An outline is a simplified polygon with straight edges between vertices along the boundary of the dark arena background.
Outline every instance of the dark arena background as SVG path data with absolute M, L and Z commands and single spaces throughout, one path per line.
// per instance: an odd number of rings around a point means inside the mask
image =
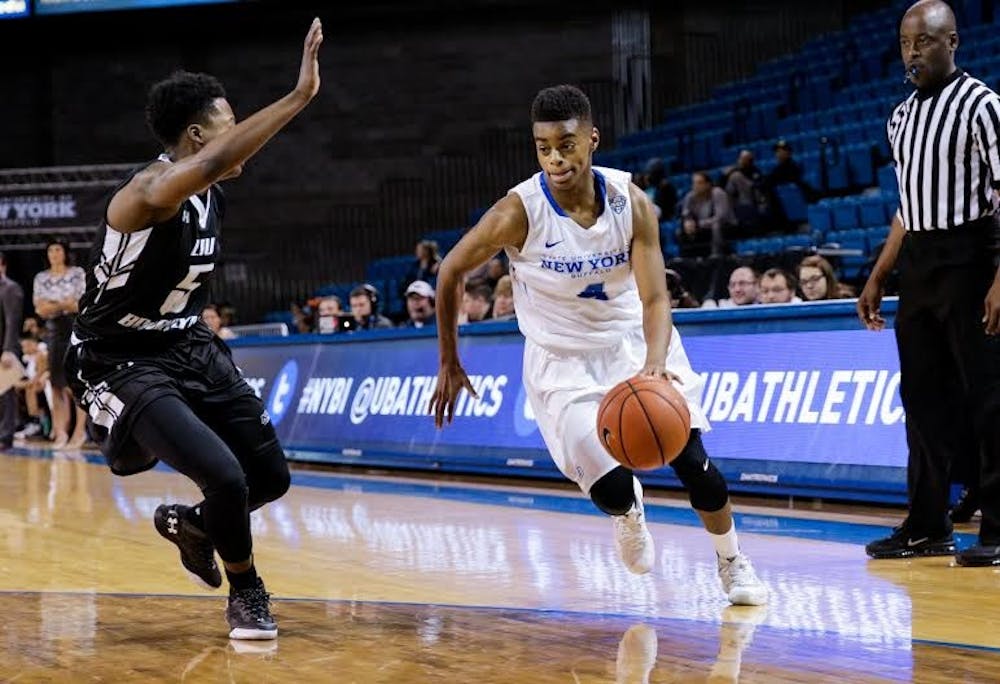
M 881 269 L 914 192 L 944 198 L 964 181 L 945 171 L 900 177 L 897 160 L 939 143 L 946 121 L 965 122 L 958 97 L 941 102 L 940 117 L 898 144 L 886 124 L 930 68 L 933 45 L 910 67 L 901 22 L 913 3 L 886 0 L 556 3 L 515 0 L 318 2 L 267 0 L 0 0 L 0 342 L 0 607 L 0 681 L 605 682 L 1000 682 L 1000 564 L 962 568 L 955 551 L 990 543 L 978 491 L 994 425 L 957 427 L 972 391 L 937 398 L 958 447 L 927 455 L 907 403 L 894 323 L 907 289 L 896 268 Z M 91 377 L 83 349 L 109 349 L 82 331 L 97 290 L 144 287 L 128 277 L 126 235 L 108 227 L 107 205 L 122 183 L 164 151 L 145 122 L 149 87 L 178 70 L 211 74 L 222 82 L 238 123 L 296 88 L 306 34 L 315 16 L 322 20 L 318 94 L 221 186 L 226 210 L 211 277 L 180 280 L 159 312 L 134 313 L 114 351 L 117 372 L 164 350 L 148 334 L 173 342 L 199 334 L 237 371 L 265 432 L 273 427 L 291 467 L 289 492 L 250 514 L 253 550 L 281 636 L 265 640 L 228 639 L 222 622 L 227 590 L 192 586 L 153 516 L 160 505 L 214 496 L 165 463 L 124 478 L 107 468 L 108 432 L 125 441 L 143 400 L 117 391 L 115 373 Z M 544 219 L 528 212 L 528 231 L 565 230 L 571 242 L 615 219 L 611 172 L 583 185 L 594 220 L 582 226 L 547 164 L 530 108 L 541 88 L 574 84 L 588 96 L 600 138 L 592 166 L 627 171 L 658 225 L 656 275 L 690 363 L 688 404 L 712 426 L 702 434 L 709 460 L 730 493 L 740 558 L 751 558 L 767 601 L 733 600 L 722 548 L 680 467 L 636 472 L 645 500 L 618 516 L 567 478 L 551 443 L 580 423 L 575 412 L 539 416 L 548 384 L 569 383 L 574 372 L 532 365 L 536 320 L 562 336 L 608 298 L 603 283 L 583 279 L 564 313 L 533 299 L 524 270 L 614 269 L 637 255 L 635 241 L 615 254 L 602 241 L 579 259 L 500 249 L 445 289 L 462 240 L 513 187 L 537 173 Z M 928 540 L 905 525 L 901 558 L 873 558 L 868 543 L 891 535 L 908 514 L 917 453 L 942 459 L 952 544 L 947 554 L 905 553 Z M 959 38 L 954 64 L 989 90 L 1000 86 L 1000 1 L 951 0 Z M 461 363 L 476 394 L 455 390 L 453 423 L 438 429 L 430 404 L 441 384 L 437 312 L 456 315 Z M 992 181 L 997 137 L 975 122 L 966 125 L 983 157 L 940 163 Z M 635 523 L 656 543 L 648 573 L 629 573 L 627 526 Z M 885 330 L 866 331 L 857 311 L 878 279 Z M 596 400 L 640 365 L 603 385 L 580 366 L 580 393 Z M 155 229 L 166 236 L 200 200 L 196 193 Z M 998 197 L 987 182 L 981 205 L 990 230 Z M 173 273 L 173 251 L 136 255 Z M 193 352 L 165 375 L 177 379 L 201 363 Z M 233 419 L 207 425 L 227 446 Z M 617 350 L 628 333 L 608 333 L 597 347 Z M 217 249 L 214 239 L 195 243 L 189 260 Z M 201 419 L 203 406 L 184 389 L 176 392 Z M 215 533 L 197 529 L 212 558 Z M 234 453 L 250 481 L 253 466 Z

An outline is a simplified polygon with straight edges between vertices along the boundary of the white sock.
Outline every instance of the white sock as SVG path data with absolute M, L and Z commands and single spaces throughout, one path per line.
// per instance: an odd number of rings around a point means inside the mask
M 718 556 L 726 560 L 730 560 L 739 554 L 739 545 L 735 528 L 735 524 L 732 524 L 728 532 L 721 534 L 717 534 L 709 533 Z

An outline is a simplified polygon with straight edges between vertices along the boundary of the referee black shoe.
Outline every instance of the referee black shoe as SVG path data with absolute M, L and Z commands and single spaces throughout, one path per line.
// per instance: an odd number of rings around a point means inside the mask
M 207 589 L 219 588 L 222 584 L 222 577 L 215 559 L 214 546 L 203 531 L 187 520 L 186 515 L 189 507 L 178 504 L 158 506 L 154 514 L 154 524 L 159 534 L 179 548 L 181 562 L 195 583 Z
M 956 554 L 955 559 L 957 564 L 962 566 L 971 567 L 1000 566 L 1000 545 L 991 545 L 977 544 Z
M 912 533 L 905 524 L 894 528 L 892 535 L 869 543 L 865 548 L 867 554 L 874 559 L 897 559 L 928 556 L 943 556 L 955 554 L 955 545 L 953 536 L 950 532 L 944 535 L 936 536 Z
M 965 523 L 970 522 L 980 507 L 979 502 L 978 492 L 966 487 L 962 491 L 955 505 L 948 514 L 953 523 Z
M 230 627 L 229 639 L 246 640 L 268 640 L 277 638 L 277 627 L 276 622 L 270 612 L 270 598 L 261 579 L 257 576 L 253 585 L 242 590 L 231 586 L 226 612 L 226 617 Z

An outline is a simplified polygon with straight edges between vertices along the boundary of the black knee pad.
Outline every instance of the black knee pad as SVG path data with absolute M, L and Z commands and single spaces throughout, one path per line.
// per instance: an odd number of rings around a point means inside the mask
M 635 502 L 632 472 L 624 467 L 618 466 L 597 480 L 591 488 L 589 494 L 594 504 L 603 512 L 610 515 L 623 515 L 631 509 Z
M 728 488 L 722 475 L 709 459 L 702 442 L 699 430 L 693 429 L 687 444 L 679 456 L 670 464 L 677 476 L 687 489 L 692 507 L 699 511 L 714 512 L 723 508 L 728 500 Z

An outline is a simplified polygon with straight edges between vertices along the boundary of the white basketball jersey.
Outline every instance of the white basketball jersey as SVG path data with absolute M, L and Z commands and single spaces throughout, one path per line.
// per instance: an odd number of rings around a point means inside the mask
M 519 194 L 527 213 L 529 229 L 522 250 L 507 247 L 516 313 L 520 329 L 527 339 L 545 348 L 566 350 L 598 348 L 615 344 L 624 332 L 642 328 L 642 310 L 632 269 L 633 208 L 629 193 L 631 174 L 614 169 L 594 167 L 599 202 L 604 203 L 604 209 L 592 227 L 584 228 L 563 212 L 550 192 L 541 171 L 509 191 Z

